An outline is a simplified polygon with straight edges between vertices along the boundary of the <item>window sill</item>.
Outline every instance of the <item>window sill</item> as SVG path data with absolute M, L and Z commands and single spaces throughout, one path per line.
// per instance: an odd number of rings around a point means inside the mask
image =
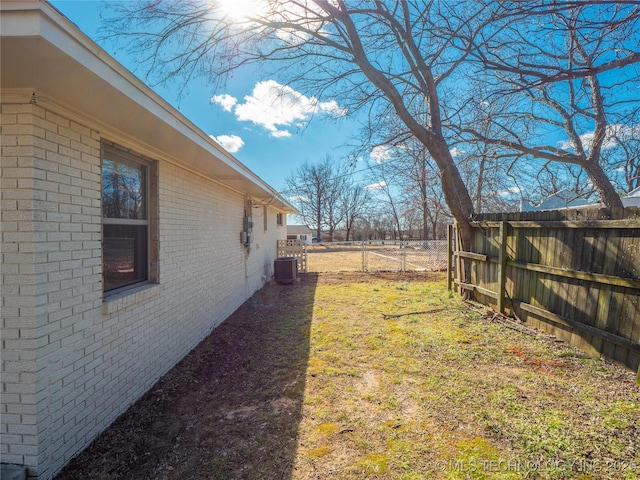
M 158 284 L 146 284 L 103 297 L 102 310 L 103 314 L 110 314 L 126 308 L 133 305 L 143 302 L 160 294 L 161 290 L 161 286 Z

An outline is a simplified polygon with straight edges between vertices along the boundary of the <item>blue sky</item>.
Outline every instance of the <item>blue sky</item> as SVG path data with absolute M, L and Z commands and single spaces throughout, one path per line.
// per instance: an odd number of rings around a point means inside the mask
M 203 79 L 197 78 L 190 82 L 186 92 L 178 99 L 178 86 L 174 89 L 163 87 L 153 89 L 207 134 L 212 136 L 241 162 L 278 191 L 286 190 L 284 179 L 306 161 L 314 163 L 329 155 L 335 160 L 346 159 L 350 152 L 348 145 L 358 133 L 359 125 L 355 119 L 344 116 L 340 105 L 330 98 L 317 98 L 306 96 L 292 89 L 284 97 L 276 95 L 281 87 L 275 78 L 261 76 L 255 71 L 246 71 L 236 74 L 227 84 L 225 88 L 216 92 Z M 145 73 L 135 71 L 133 63 L 124 51 L 118 50 L 110 43 L 99 42 L 97 33 L 100 26 L 100 0 L 50 0 L 53 5 L 125 67 L 141 78 Z

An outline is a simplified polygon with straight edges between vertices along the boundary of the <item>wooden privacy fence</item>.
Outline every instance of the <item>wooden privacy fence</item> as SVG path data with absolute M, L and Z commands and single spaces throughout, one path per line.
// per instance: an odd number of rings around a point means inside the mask
M 640 383 L 640 208 L 629 208 L 620 210 L 588 209 L 478 215 L 472 223 L 473 237 L 471 252 L 461 250 L 455 226 L 450 227 L 448 282 L 450 289 L 452 283 L 460 290 L 469 290 L 474 299 L 502 313 L 513 314 L 531 325 L 579 347 L 589 354 L 610 358 L 638 372 Z M 462 282 L 464 262 L 470 262 L 470 279 Z

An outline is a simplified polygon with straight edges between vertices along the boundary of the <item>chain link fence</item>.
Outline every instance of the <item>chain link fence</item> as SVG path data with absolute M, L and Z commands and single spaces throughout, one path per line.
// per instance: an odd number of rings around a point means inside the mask
M 307 247 L 308 271 L 361 271 L 365 272 L 386 271 L 400 272 L 415 271 L 438 271 L 445 270 L 447 266 L 447 240 L 423 240 L 393 241 L 338 242 L 313 244 Z

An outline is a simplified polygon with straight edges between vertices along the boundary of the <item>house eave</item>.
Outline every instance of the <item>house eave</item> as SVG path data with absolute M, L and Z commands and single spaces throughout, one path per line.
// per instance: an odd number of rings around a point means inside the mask
M 296 209 L 272 188 L 226 151 L 205 133 L 108 54 L 45 0 L 13 1 L 4 0 L 0 5 L 0 60 L 0 85 L 3 90 L 31 90 L 35 101 L 59 103 L 69 110 L 81 112 L 100 125 L 106 125 L 163 152 L 186 167 L 287 213 L 297 213 Z

